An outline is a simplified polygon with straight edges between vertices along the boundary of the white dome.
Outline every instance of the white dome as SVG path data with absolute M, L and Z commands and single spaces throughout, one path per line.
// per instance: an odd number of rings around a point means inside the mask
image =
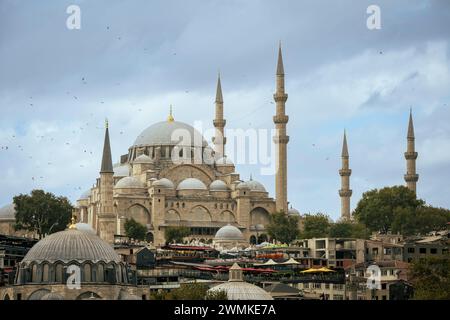
M 141 155 L 135 158 L 136 159 L 132 162 L 135 163 L 151 163 L 153 162 L 151 158 L 148 156 L 144 154 Z
M 296 216 L 300 216 L 300 212 L 296 209 L 291 207 L 288 211 L 288 215 Z
M 10 204 L 0 208 L 0 219 L 14 219 L 15 217 L 15 209 L 14 204 Z
M 167 145 L 190 146 L 204 147 L 207 146 L 207 142 L 199 132 L 191 126 L 185 123 L 176 121 L 168 122 L 170 121 L 163 121 L 152 125 L 146 129 L 139 135 L 135 141 L 134 146 L 156 146 Z M 201 146 L 197 144 L 201 141 Z
M 216 165 L 233 166 L 234 166 L 234 163 L 225 156 L 226 157 L 219 158 L 221 159 L 216 160 Z
M 245 238 L 244 237 L 241 231 L 236 227 L 229 224 L 219 229 L 215 235 L 214 240 L 242 240 Z
M 246 182 L 251 191 L 262 192 L 266 192 L 266 190 L 264 186 L 259 182 L 254 180 L 251 180 Z
M 228 300 L 273 300 L 272 296 L 267 292 L 263 289 L 253 284 L 242 281 L 230 281 L 218 285 L 208 290 L 211 291 L 226 291 Z
M 81 194 L 78 200 L 86 200 L 90 197 L 91 193 L 91 190 L 90 189 L 86 191 Z
M 209 187 L 210 191 L 227 191 L 229 190 L 225 182 L 221 180 L 216 180 L 212 182 Z
M 134 177 L 125 177 L 121 179 L 116 183 L 115 188 L 144 188 L 146 187 L 144 183 L 141 182 L 141 181 Z
M 177 190 L 207 190 L 207 188 L 205 184 L 203 182 L 196 178 L 187 178 L 180 182 L 177 188 Z
M 246 183 L 248 182 L 240 182 L 236 187 L 236 189 L 250 189 L 250 186 Z
M 118 165 L 114 166 L 113 170 L 114 172 L 114 176 L 117 177 L 125 177 L 130 175 L 130 168 L 128 164 L 123 164 L 125 165 Z
M 174 187 L 174 185 L 172 181 L 166 178 L 162 178 L 162 179 L 157 180 L 153 182 L 152 186 L 162 188 L 173 189 Z

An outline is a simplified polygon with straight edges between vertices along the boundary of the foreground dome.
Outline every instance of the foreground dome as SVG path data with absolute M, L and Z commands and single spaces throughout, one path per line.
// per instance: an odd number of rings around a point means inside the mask
M 134 143 L 134 146 L 156 146 L 167 145 L 190 146 L 204 147 L 208 144 L 201 134 L 201 133 L 188 124 L 176 121 L 163 121 L 152 125 L 143 131 L 137 138 Z
M 95 262 L 102 261 L 106 263 L 111 262 L 120 263 L 120 258 L 114 250 L 108 243 L 101 239 L 95 234 L 75 229 L 64 230 L 50 235 L 41 240 L 30 249 L 22 261 L 24 263 L 42 261 L 52 262 L 59 261 L 65 262 L 74 261 L 91 261 Z
M 144 183 L 142 183 L 139 179 L 129 176 L 131 177 L 125 177 L 120 180 L 116 183 L 115 188 L 144 188 L 146 187 Z

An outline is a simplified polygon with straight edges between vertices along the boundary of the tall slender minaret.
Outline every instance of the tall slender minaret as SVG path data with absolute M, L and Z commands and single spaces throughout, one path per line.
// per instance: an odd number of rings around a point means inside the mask
M 287 214 L 288 210 L 287 195 L 287 144 L 289 141 L 289 137 L 286 133 L 286 125 L 289 119 L 289 118 L 285 113 L 285 104 L 288 96 L 285 92 L 284 70 L 282 57 L 281 44 L 279 45 L 278 58 L 276 76 L 276 91 L 274 95 L 274 99 L 276 103 L 276 114 L 273 118 L 276 130 L 276 133 L 273 139 L 276 146 L 276 179 L 275 183 L 276 195 L 276 211 L 282 211 Z
M 113 177 L 114 173 L 113 168 L 108 125 L 108 121 L 106 119 L 105 128 L 105 135 L 100 175 L 100 204 L 98 214 L 98 232 L 100 237 L 112 245 L 114 241 L 114 235 L 116 228 L 116 220 L 113 211 Z
M 341 178 L 341 189 L 339 190 L 339 194 L 341 198 L 341 218 L 344 220 L 351 220 L 350 207 L 350 199 L 352 194 L 352 190 L 350 188 L 350 176 L 352 171 L 349 167 L 349 156 L 347 143 L 346 132 L 344 131 L 343 143 L 341 156 L 342 160 L 342 167 L 339 171 Z
M 226 124 L 226 120 L 224 119 L 223 108 L 223 100 L 220 75 L 219 73 L 217 84 L 215 104 L 215 118 L 213 122 L 215 129 L 215 137 L 213 137 L 214 149 L 217 159 L 222 158 L 225 154 L 225 150 L 226 138 L 224 134 L 224 128 Z
M 419 154 L 415 150 L 415 139 L 413 121 L 412 114 L 412 110 L 410 110 L 409 123 L 408 127 L 407 140 L 407 151 L 405 152 L 405 156 L 407 167 L 407 171 L 404 177 L 407 187 L 416 194 L 416 186 L 419 176 L 416 172 L 416 160 Z

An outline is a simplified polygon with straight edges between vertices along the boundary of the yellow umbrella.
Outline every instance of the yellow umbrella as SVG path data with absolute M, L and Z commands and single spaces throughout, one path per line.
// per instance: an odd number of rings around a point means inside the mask
M 323 272 L 336 272 L 336 271 L 329 269 L 325 267 L 321 267 L 323 268 L 318 269 L 318 271 Z
M 311 273 L 320 272 L 319 269 L 311 268 L 303 271 L 300 272 L 303 273 Z

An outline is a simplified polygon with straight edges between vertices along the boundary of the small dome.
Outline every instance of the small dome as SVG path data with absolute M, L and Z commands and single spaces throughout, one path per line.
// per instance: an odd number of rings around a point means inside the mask
M 135 163 L 151 163 L 153 162 L 151 158 L 148 156 L 144 154 L 141 155 L 135 158 L 136 159 L 132 162 Z
M 174 185 L 172 181 L 166 178 L 162 178 L 162 179 L 157 180 L 153 182 L 152 186 L 161 188 L 172 189 L 174 188 Z
M 99 261 L 120 263 L 120 258 L 114 250 L 113 247 L 99 237 L 95 234 L 75 229 L 69 229 L 67 230 L 51 234 L 41 240 L 32 247 L 25 256 L 22 261 L 24 263 L 36 261 L 40 261 L 57 262 L 55 261 L 69 262 L 73 260 L 78 261 L 91 261 L 95 262 Z
M 226 156 L 221 158 L 217 160 L 216 161 L 216 165 L 230 166 L 234 166 L 234 163 L 229 159 Z
M 14 219 L 15 217 L 15 209 L 14 204 L 10 204 L 0 208 L 0 219 Z
M 210 191 L 227 191 L 229 190 L 225 182 L 221 180 L 216 180 L 212 182 L 209 187 Z
M 88 190 L 87 190 L 81 194 L 78 200 L 85 200 L 89 199 L 89 198 L 91 195 L 91 189 L 90 189 Z
M 236 187 L 236 189 L 250 189 L 250 187 L 247 182 L 240 182 Z
M 146 187 L 144 183 L 141 182 L 141 181 L 134 177 L 125 177 L 121 179 L 116 183 L 115 188 L 144 188 Z
M 83 223 L 79 222 L 75 224 L 76 229 L 81 231 L 88 232 L 95 234 L 96 234 L 95 230 L 89 224 L 85 223 Z
M 235 282 L 230 281 L 218 285 L 208 290 L 211 292 L 218 291 L 226 291 L 228 300 L 273 300 L 272 296 L 267 292 L 263 289 L 253 284 L 242 281 L 240 282 L 235 281 Z
M 242 240 L 245 238 L 244 237 L 241 231 L 236 227 L 229 224 L 219 229 L 215 235 L 214 240 Z
M 187 178 L 179 183 L 177 190 L 207 190 L 207 188 L 205 184 L 203 182 L 196 178 Z
M 123 164 L 125 165 L 118 165 L 113 168 L 115 178 L 116 177 L 126 177 L 130 175 L 130 168 L 128 164 Z
M 288 210 L 288 215 L 293 216 L 300 216 L 300 212 L 296 209 L 292 207 Z
M 246 182 L 251 191 L 262 192 L 266 192 L 266 190 L 264 186 L 259 182 L 254 180 L 251 180 Z

